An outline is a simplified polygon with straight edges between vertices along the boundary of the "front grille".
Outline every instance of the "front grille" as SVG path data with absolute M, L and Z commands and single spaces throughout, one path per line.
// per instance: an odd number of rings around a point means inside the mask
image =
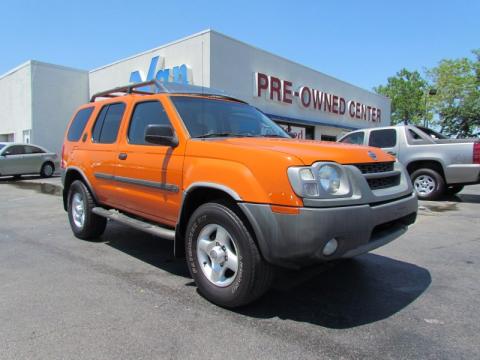
M 390 176 L 386 176 L 382 173 L 394 171 L 394 162 L 380 162 L 376 163 L 352 164 L 355 166 L 365 175 L 368 184 L 371 189 L 375 190 L 387 188 L 399 185 L 400 181 L 400 173 L 395 173 Z M 378 173 L 378 176 L 374 175 Z
M 361 174 L 379 173 L 384 172 L 393 171 L 394 167 L 394 162 L 381 162 L 379 163 L 373 163 L 357 164 L 353 164 L 363 173 Z
M 394 175 L 392 176 L 380 178 L 371 178 L 367 179 L 367 182 L 372 190 L 382 189 L 391 187 L 399 185 L 400 181 L 400 175 Z

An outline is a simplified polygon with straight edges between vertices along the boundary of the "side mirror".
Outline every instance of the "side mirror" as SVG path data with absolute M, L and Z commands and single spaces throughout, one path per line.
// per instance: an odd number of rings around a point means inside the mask
M 11 153 L 9 150 L 7 150 L 3 152 L 2 155 L 2 156 L 6 157 L 12 154 Z
M 161 125 L 151 124 L 147 126 L 145 133 L 145 141 L 149 143 L 160 145 L 175 147 L 178 145 L 178 140 L 171 125 Z

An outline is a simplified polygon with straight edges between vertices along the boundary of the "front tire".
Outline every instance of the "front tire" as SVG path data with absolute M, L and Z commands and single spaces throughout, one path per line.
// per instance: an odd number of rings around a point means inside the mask
M 95 214 L 91 211 L 96 204 L 89 190 L 82 181 L 76 180 L 70 185 L 68 196 L 68 216 L 71 228 L 75 236 L 80 239 L 89 240 L 96 239 L 102 235 L 106 226 L 106 219 Z
M 252 302 L 264 294 L 270 286 L 273 278 L 273 268 L 262 258 L 250 232 L 247 228 L 239 215 L 233 208 L 224 204 L 211 202 L 200 206 L 192 215 L 187 226 L 185 243 L 188 267 L 201 295 L 216 304 L 224 307 L 231 308 L 242 306 Z
M 423 168 L 415 171 L 411 174 L 412 182 L 418 197 L 421 200 L 435 200 L 445 193 L 445 182 L 443 178 L 439 173 L 434 170 L 427 168 Z

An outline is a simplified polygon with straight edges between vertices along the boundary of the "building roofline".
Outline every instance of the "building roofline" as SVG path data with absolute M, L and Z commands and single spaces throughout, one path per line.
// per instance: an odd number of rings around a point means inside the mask
M 136 54 L 113 62 L 93 69 L 88 72 L 92 73 L 103 69 L 117 64 L 125 61 L 133 59 L 140 56 L 145 55 L 176 44 L 181 42 L 195 38 L 206 34 L 212 32 L 211 28 L 201 31 L 174 41 L 168 43 Z
M 11 75 L 27 66 L 31 65 L 32 61 L 33 60 L 29 60 L 25 62 L 24 62 L 8 71 L 3 74 L 0 75 L 0 80 L 10 75 Z
M 74 68 L 61 65 L 54 64 L 31 59 L 23 63 L 12 69 L 1 75 L 0 76 L 0 80 L 13 74 L 26 67 L 31 66 L 41 66 L 46 67 L 75 72 L 83 73 L 88 74 L 88 71 Z
M 84 73 L 88 74 L 88 70 L 85 70 L 56 64 L 50 63 L 45 62 L 36 60 L 30 60 L 31 64 L 33 65 L 37 65 L 51 68 L 55 68 L 61 70 Z
M 278 55 L 272 52 L 262 49 L 258 47 L 224 34 L 210 28 L 208 31 L 215 34 L 219 35 L 225 38 L 236 42 L 267 54 L 281 59 L 292 64 L 317 73 L 323 76 L 325 76 L 335 81 L 340 82 L 347 85 L 369 93 L 376 96 L 387 99 L 391 102 L 391 99 L 381 94 L 376 93 L 370 90 L 365 89 L 357 85 L 352 84 L 348 82 L 337 78 L 312 68 L 289 59 L 283 56 Z

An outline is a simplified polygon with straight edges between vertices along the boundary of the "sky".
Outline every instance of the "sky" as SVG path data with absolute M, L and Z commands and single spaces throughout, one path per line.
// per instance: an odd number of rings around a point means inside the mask
M 209 28 L 345 81 L 370 90 L 375 86 L 386 83 L 387 79 L 402 68 L 421 71 L 434 66 L 442 59 L 471 56 L 471 49 L 480 48 L 480 0 L 434 1 L 427 0 L 379 1 L 282 1 L 182 1 L 106 1 L 0 0 L 0 75 L 26 61 L 32 59 L 81 69 L 89 70 L 162 45 Z

